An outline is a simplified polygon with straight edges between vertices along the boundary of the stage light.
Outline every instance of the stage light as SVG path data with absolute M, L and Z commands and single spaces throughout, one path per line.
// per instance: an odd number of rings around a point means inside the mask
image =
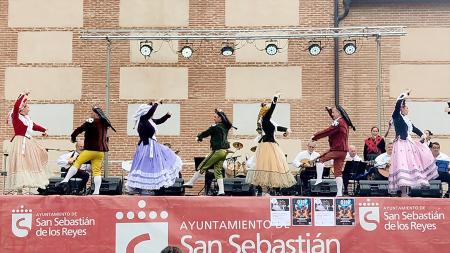
M 233 55 L 234 51 L 234 48 L 232 46 L 228 45 L 227 45 L 223 47 L 222 46 L 221 53 L 224 56 L 229 56 Z
M 279 48 L 278 47 L 274 42 L 277 42 L 275 41 L 269 41 L 265 48 L 265 50 L 267 54 L 272 56 L 273 55 L 277 54 Z
M 310 55 L 315 56 L 319 55 L 320 54 L 322 49 L 320 40 L 319 42 L 312 41 L 311 43 L 310 41 L 310 47 L 309 45 L 308 50 L 310 54 Z
M 150 56 L 150 55 L 153 51 L 153 47 L 152 42 L 146 41 L 141 41 L 140 44 L 140 52 L 145 58 Z
M 344 43 L 345 43 L 343 48 L 344 52 L 348 55 L 351 55 L 355 53 L 357 49 L 356 42 L 357 41 L 354 40 L 350 41 L 344 41 Z
M 193 49 L 189 46 L 184 46 L 180 51 L 181 55 L 185 58 L 187 59 L 191 57 L 193 53 Z

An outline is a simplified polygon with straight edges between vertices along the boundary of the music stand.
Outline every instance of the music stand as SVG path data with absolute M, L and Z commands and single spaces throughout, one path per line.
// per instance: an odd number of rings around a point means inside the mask
M 367 165 L 365 162 L 361 161 L 347 161 L 344 167 L 343 175 L 344 191 L 344 192 L 348 192 L 348 185 L 350 180 L 353 180 L 353 196 L 356 188 L 356 184 L 357 180 L 356 179 L 358 175 L 363 175 L 366 171 Z

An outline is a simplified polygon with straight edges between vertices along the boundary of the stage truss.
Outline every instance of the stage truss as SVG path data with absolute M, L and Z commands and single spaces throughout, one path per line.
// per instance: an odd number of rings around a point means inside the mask
M 405 26 L 374 26 L 372 27 L 349 27 L 327 28 L 293 28 L 249 29 L 237 28 L 223 29 L 118 29 L 92 29 L 82 30 L 80 38 L 84 40 L 105 40 L 107 44 L 106 83 L 106 114 L 109 115 L 110 105 L 110 73 L 112 46 L 112 41 L 130 40 L 157 40 L 166 41 L 177 40 L 194 41 L 198 40 L 203 41 L 220 40 L 224 41 L 235 40 L 262 40 L 291 39 L 307 39 L 312 40 L 340 38 L 346 39 L 359 38 L 375 38 L 377 46 L 376 54 L 377 68 L 377 114 L 378 128 L 383 131 L 384 127 L 382 116 L 381 62 L 381 37 L 398 37 L 407 35 Z M 104 174 L 108 177 L 108 153 L 105 154 L 105 167 Z
M 405 26 L 378 26 L 376 27 L 354 27 L 332 28 L 297 28 L 265 29 L 254 30 L 246 29 L 213 29 L 209 30 L 205 29 L 147 29 L 90 30 L 84 30 L 81 35 L 81 39 L 96 40 L 242 40 L 299 39 L 343 38 L 371 37 L 392 36 L 402 36 L 406 35 Z

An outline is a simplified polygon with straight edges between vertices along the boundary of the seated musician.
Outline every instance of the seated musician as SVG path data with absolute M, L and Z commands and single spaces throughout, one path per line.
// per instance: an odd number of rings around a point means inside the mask
M 316 148 L 316 142 L 312 141 L 310 141 L 307 146 L 307 150 L 302 151 L 298 153 L 292 163 L 296 168 L 307 167 L 311 167 L 316 159 L 321 155 L 318 152 L 314 151 Z
M 81 139 L 76 142 L 75 150 L 64 154 L 59 157 L 57 161 L 57 165 L 60 166 L 61 170 L 61 176 L 64 177 L 80 153 L 84 148 L 84 143 Z M 86 189 L 86 185 L 90 177 L 90 175 L 87 171 L 91 171 L 91 165 L 89 164 L 83 164 L 80 168 L 72 178 L 80 178 L 81 180 L 81 187 L 80 191 L 82 191 Z M 65 191 L 68 189 L 62 189 Z
M 312 167 L 314 166 L 315 161 L 320 155 L 318 152 L 314 151 L 316 148 L 317 143 L 314 141 L 309 141 L 307 145 L 307 150 L 302 151 L 298 153 L 292 162 L 293 166 L 296 168 L 298 168 L 297 172 L 300 172 L 300 178 L 302 183 L 302 187 L 308 187 L 308 182 L 309 178 L 304 174 L 306 173 L 302 173 L 305 168 Z
M 343 173 L 344 194 L 344 195 L 348 195 L 348 187 L 350 178 L 352 177 L 351 173 L 356 172 L 354 171 L 358 169 L 359 164 L 355 164 L 351 166 L 350 167 L 348 162 L 362 162 L 362 160 L 358 154 L 357 155 L 357 150 L 356 146 L 352 145 L 349 145 L 349 149 L 345 159 L 346 165 L 344 166 Z M 353 178 L 356 178 L 357 175 L 353 175 Z M 351 169 L 351 170 L 348 169 L 352 168 Z
M 391 158 L 393 147 L 393 142 L 391 141 L 387 143 L 386 152 L 376 157 L 374 167 L 370 168 L 367 174 L 368 175 L 367 179 L 372 180 L 388 180 L 389 174 L 389 169 L 391 162 Z
M 445 162 L 449 162 L 447 170 L 447 172 L 446 172 L 440 168 L 438 168 L 438 172 L 439 176 L 437 179 L 437 180 L 441 180 L 443 182 L 447 182 L 449 185 L 450 187 L 450 173 L 449 175 L 450 167 L 450 157 L 447 155 L 441 152 L 440 151 L 440 144 L 437 142 L 432 142 L 431 145 L 431 150 L 434 157 L 436 161 L 437 162 L 441 161 Z

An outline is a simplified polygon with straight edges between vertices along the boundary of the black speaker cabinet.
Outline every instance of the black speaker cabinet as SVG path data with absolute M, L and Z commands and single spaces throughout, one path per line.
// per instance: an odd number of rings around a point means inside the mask
M 386 180 L 360 180 L 359 183 L 356 193 L 359 196 L 389 196 L 389 182 Z
M 184 181 L 184 179 L 180 178 L 176 178 L 176 179 L 175 183 L 171 186 L 166 188 L 167 187 L 164 187 L 160 189 L 155 191 L 155 195 L 162 196 L 183 196 L 185 193 L 185 187 L 183 187 Z
M 245 178 L 225 178 L 224 181 L 224 190 L 226 195 L 243 196 L 252 196 L 254 195 L 254 191 L 253 187 L 249 184 L 245 182 Z
M 102 182 L 100 188 L 100 195 L 122 195 L 122 188 L 123 184 L 122 179 L 121 177 L 104 177 L 106 178 L 102 178 Z
M 411 189 L 409 195 L 412 197 L 423 197 L 438 198 L 442 197 L 442 192 L 441 181 L 439 180 L 431 180 L 429 181 L 430 185 L 428 186 L 423 186 L 425 187 Z
M 316 196 L 336 196 L 337 192 L 337 187 L 336 183 L 334 179 L 323 179 L 322 183 L 315 185 L 316 179 L 310 179 L 309 181 L 310 191 L 311 195 Z

